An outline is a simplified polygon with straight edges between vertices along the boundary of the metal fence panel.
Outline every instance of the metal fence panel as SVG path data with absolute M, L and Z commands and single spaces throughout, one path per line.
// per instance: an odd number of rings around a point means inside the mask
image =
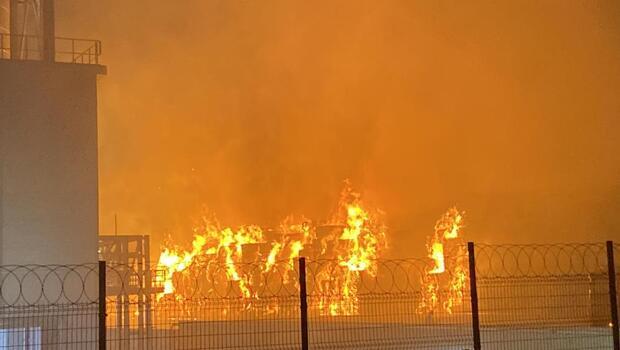
M 310 349 L 472 349 L 472 338 L 468 290 L 464 289 L 458 300 L 448 313 L 442 304 L 450 299 L 449 282 L 452 276 L 448 273 L 437 277 L 439 289 L 434 290 L 435 302 L 433 307 L 425 290 L 428 286 L 423 279 L 429 263 L 422 259 L 384 260 L 370 262 L 376 265 L 376 272 L 361 271 L 357 273 L 331 260 L 310 261 L 308 265 L 309 331 Z
M 99 328 L 99 269 L 97 264 L 45 266 L 0 266 L 0 349 L 99 349 L 99 334 L 106 334 L 105 349 L 301 349 L 302 336 L 299 265 L 290 260 L 267 265 L 255 263 L 236 264 L 233 271 L 225 262 L 199 261 L 170 277 L 134 266 L 108 265 L 105 271 L 105 328 Z M 473 349 L 472 318 L 467 250 L 457 249 L 457 254 L 446 255 L 446 271 L 430 274 L 428 259 L 378 260 L 348 267 L 338 260 L 307 260 L 306 265 L 306 293 L 309 349 Z M 560 244 L 556 245 L 479 245 L 475 247 L 477 291 L 482 349 L 613 349 L 610 288 L 605 244 Z M 618 265 L 619 245 L 614 245 L 616 275 L 620 275 Z
M 480 311 L 482 344 L 484 349 L 613 349 L 609 326 L 610 314 L 605 244 L 560 244 L 554 245 L 476 245 L 476 265 Z
M 43 349 L 97 349 L 98 312 L 97 293 L 97 264 L 90 265 L 63 265 L 41 266 L 37 265 L 19 266 L 0 266 L 0 349 L 28 350 Z
M 218 263 L 199 263 L 174 276 L 175 293 L 165 294 L 161 292 L 151 294 L 145 293 L 143 281 L 127 266 L 116 265 L 108 267 L 107 332 L 108 349 L 175 349 L 179 350 L 200 349 L 298 349 L 300 336 L 299 327 L 299 296 L 295 287 L 296 279 L 284 282 L 289 274 L 296 275 L 297 271 L 286 262 L 277 262 L 268 272 L 263 265 L 252 263 L 235 265 L 235 273 L 239 277 L 231 278 L 230 265 Z

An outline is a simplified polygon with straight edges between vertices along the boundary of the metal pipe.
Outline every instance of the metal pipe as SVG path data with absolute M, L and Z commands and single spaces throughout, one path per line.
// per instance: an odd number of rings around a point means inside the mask
M 49 62 L 55 62 L 55 23 L 54 4 L 54 0 L 41 0 L 42 14 L 42 36 L 43 60 Z
M 21 59 L 20 54 L 21 48 L 19 35 L 20 33 L 18 26 L 19 21 L 18 16 L 19 0 L 10 0 L 9 7 L 9 14 L 10 52 L 10 59 Z

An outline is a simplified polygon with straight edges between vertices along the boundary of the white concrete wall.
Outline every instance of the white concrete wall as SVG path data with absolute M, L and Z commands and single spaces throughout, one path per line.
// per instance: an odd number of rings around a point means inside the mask
M 0 61 L 0 264 L 65 264 L 97 261 L 98 208 L 97 131 L 97 74 L 104 73 L 104 67 L 91 65 L 57 64 L 31 61 Z

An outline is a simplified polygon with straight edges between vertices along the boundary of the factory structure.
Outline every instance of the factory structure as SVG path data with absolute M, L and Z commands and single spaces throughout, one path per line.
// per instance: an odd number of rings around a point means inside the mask
M 33 264 L 74 264 L 97 261 L 98 227 L 97 91 L 97 79 L 106 73 L 106 68 L 98 63 L 102 48 L 98 41 L 58 37 L 54 30 L 54 0 L 0 0 L 0 265 Z
M 85 349 L 101 348 L 103 334 L 112 347 L 122 349 L 178 349 L 251 347 L 268 349 L 277 344 L 297 344 L 299 336 L 296 260 L 283 261 L 284 272 L 272 270 L 273 281 L 268 280 L 270 270 L 262 265 L 251 275 L 261 288 L 254 294 L 243 296 L 238 291 L 245 280 L 236 275 L 257 266 L 255 262 L 274 251 L 272 241 L 279 238 L 285 243 L 304 240 L 304 233 L 264 229 L 268 242 L 255 241 L 237 245 L 234 252 L 240 268 L 231 272 L 233 251 L 229 242 L 226 252 L 215 251 L 197 258 L 195 268 L 176 280 L 151 262 L 150 237 L 143 235 L 99 235 L 98 208 L 98 180 L 97 83 L 107 70 L 100 62 L 101 43 L 95 40 L 60 37 L 55 33 L 54 0 L 0 0 L 0 268 L 19 265 L 70 266 L 54 272 L 61 290 L 60 300 L 74 289 L 84 293 L 67 303 L 65 313 L 58 313 L 58 299 L 47 305 L 36 293 L 44 294 L 45 290 L 0 283 L 0 347 L 19 349 L 58 349 L 67 344 L 76 344 Z M 532 334 L 509 326 L 547 319 L 576 324 L 570 347 L 594 333 L 594 345 L 606 344 L 609 325 L 608 275 L 597 271 L 568 271 L 558 274 L 479 279 L 479 291 L 484 307 L 480 316 L 487 323 L 482 336 L 497 342 L 503 337 L 527 341 Z M 406 278 L 414 276 L 402 290 L 362 296 L 354 313 L 329 315 L 318 311 L 318 287 L 333 281 L 308 279 L 311 288 L 310 319 L 315 330 L 309 336 L 311 343 L 320 344 L 325 333 L 350 344 L 368 344 L 387 335 L 404 343 L 424 338 L 431 326 L 458 340 L 439 348 L 464 348 L 469 345 L 468 300 L 457 312 L 421 314 L 417 309 L 420 293 L 417 265 L 408 267 L 387 264 L 378 268 L 378 279 L 368 278 L 369 283 L 392 279 L 392 287 L 398 284 L 395 274 L 403 272 Z M 333 249 L 350 244 L 339 237 L 345 226 L 326 222 L 315 227 L 317 238 L 299 249 L 296 256 L 322 256 L 328 238 Z M 99 260 L 107 262 L 106 279 L 98 280 L 100 270 L 86 271 L 84 280 L 62 279 L 56 272 L 77 275 L 71 268 L 84 264 L 95 264 Z M 557 329 L 541 327 L 537 337 L 547 339 L 557 336 Z M 176 292 L 165 293 L 165 281 L 179 282 Z M 335 280 L 338 300 L 349 300 L 349 293 L 343 296 L 339 290 L 343 280 Z M 374 298 L 378 295 L 386 297 L 381 314 Z M 11 288 L 20 291 L 15 303 L 4 296 L 12 293 Z M 282 283 L 288 276 L 291 281 L 289 291 Z M 29 270 L 10 270 L 27 277 Z M 407 315 L 400 319 L 391 319 L 385 315 Z M 207 262 L 227 259 L 221 266 Z M 339 264 L 328 275 L 347 264 Z M 468 284 L 459 289 L 468 293 Z
M 60 302 L 83 303 L 82 317 L 52 315 L 44 308 L 28 317 L 19 314 L 15 306 L 37 300 L 38 288 L 27 290 L 3 280 L 0 319 L 0 347 L 39 349 L 57 349 L 51 344 L 68 343 L 79 338 L 90 347 L 97 337 L 96 329 L 85 329 L 80 335 L 71 331 L 71 325 L 78 321 L 97 325 L 96 313 L 89 313 L 88 304 L 92 295 L 97 295 L 97 272 L 87 274 L 82 271 L 96 265 L 98 260 L 105 260 L 119 272 L 125 267 L 128 273 L 107 278 L 106 290 L 116 305 L 114 323 L 111 327 L 123 333 L 129 327 L 128 300 L 139 300 L 141 307 L 131 315 L 140 327 L 150 321 L 150 297 L 151 292 L 148 236 L 99 236 L 98 207 L 98 132 L 97 91 L 98 79 L 106 73 L 106 67 L 100 64 L 101 43 L 97 40 L 57 36 L 55 30 L 54 0 L 0 0 L 0 266 L 22 266 L 11 272 L 26 284 L 32 279 L 50 277 L 50 270 L 29 273 L 31 266 L 49 266 L 61 282 L 50 294 L 62 292 Z M 78 273 L 88 276 L 85 280 L 77 281 L 66 278 L 73 266 L 82 266 Z M 18 292 L 20 296 L 13 305 L 4 305 L 8 296 Z M 64 300 L 65 296 L 82 294 L 78 300 Z

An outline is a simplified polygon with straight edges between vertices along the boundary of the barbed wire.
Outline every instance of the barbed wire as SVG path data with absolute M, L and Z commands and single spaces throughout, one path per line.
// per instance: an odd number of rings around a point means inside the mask
M 191 264 L 184 270 L 169 276 L 155 265 L 146 275 L 136 266 L 117 264 L 107 264 L 107 287 L 118 294 L 153 293 L 168 278 L 174 287 L 174 292 L 187 300 L 193 299 L 295 296 L 299 294 L 299 273 L 297 261 L 280 260 L 267 267 L 264 262 L 252 262 L 229 264 L 219 261 L 201 261 Z M 479 278 L 548 277 L 572 275 L 606 274 L 607 268 L 605 244 L 587 243 L 565 243 L 567 244 L 476 245 L 476 268 Z M 99 273 L 97 264 L 82 264 L 78 265 L 18 265 L 0 266 L 0 302 L 5 306 L 48 304 L 64 304 L 97 302 Z M 358 295 L 401 293 L 414 293 L 424 287 L 423 278 L 429 267 L 429 258 L 414 258 L 410 259 L 389 259 L 367 260 L 365 268 L 353 271 L 336 259 L 307 259 L 307 277 L 308 295 L 337 293 L 339 288 L 324 288 L 325 284 L 342 282 L 346 278 L 353 278 Z M 435 277 L 447 281 L 455 276 L 449 265 L 451 257 L 446 256 L 446 272 Z M 616 255 L 620 255 L 620 245 L 615 244 Z M 150 273 L 151 280 L 146 280 Z
M 428 259 L 411 258 L 413 259 L 380 259 L 368 260 L 365 268 L 358 271 L 349 269 L 349 267 L 334 259 L 325 259 L 307 260 L 307 275 L 308 295 L 336 294 L 341 291 L 337 288 L 329 288 L 324 285 L 340 282 L 344 282 L 348 279 L 354 279 L 357 295 L 380 295 L 392 293 L 411 293 L 418 292 L 423 286 L 422 279 L 429 266 Z M 436 276 L 447 278 L 451 277 L 451 270 Z
M 607 270 L 607 260 L 605 244 L 589 243 L 566 243 L 564 244 L 535 244 L 513 245 L 495 245 L 479 244 L 475 246 L 476 262 L 476 270 L 480 278 L 538 277 L 555 277 L 568 275 L 605 274 Z
M 46 305 L 57 305 L 95 303 L 98 299 L 98 264 L 82 264 L 80 265 L 16 265 L 0 266 L 0 298 L 1 306 Z

